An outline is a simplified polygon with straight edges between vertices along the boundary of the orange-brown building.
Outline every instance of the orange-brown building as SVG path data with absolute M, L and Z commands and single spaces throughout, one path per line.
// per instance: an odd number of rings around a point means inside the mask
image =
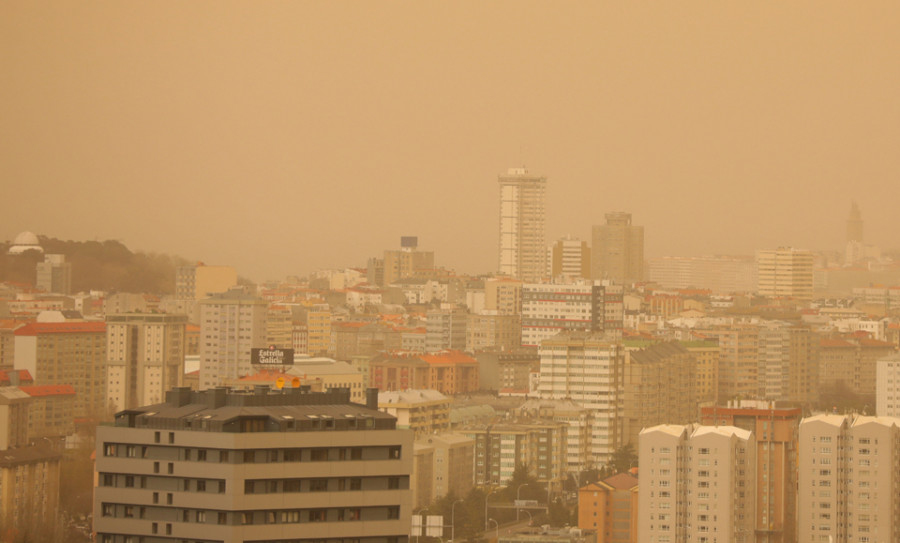
M 427 354 L 415 353 L 384 353 L 369 362 L 369 385 L 383 391 L 414 389 L 428 389 L 437 390 L 446 395 L 464 394 L 478 390 L 479 384 L 478 361 L 462 352 L 450 350 Z
M 75 404 L 76 391 L 72 385 L 46 385 L 30 386 L 26 385 L 18 388 L 31 397 L 28 416 L 28 439 L 32 441 L 42 438 L 60 438 L 74 434 L 75 426 L 72 414 Z
M 638 519 L 638 479 L 629 473 L 620 473 L 598 482 L 589 484 L 579 489 L 578 498 L 578 528 L 585 530 L 595 530 L 597 534 L 597 543 L 637 543 Z
M 744 401 L 734 402 L 727 407 L 705 407 L 701 409 L 701 425 L 733 426 L 754 432 L 757 446 L 756 459 L 756 499 L 755 542 L 780 543 L 797 541 L 796 527 L 799 423 L 802 416 L 802 408 L 779 408 L 765 401 Z

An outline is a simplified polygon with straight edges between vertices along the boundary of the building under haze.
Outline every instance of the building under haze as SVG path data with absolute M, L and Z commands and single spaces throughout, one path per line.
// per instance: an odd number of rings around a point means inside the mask
M 591 256 L 592 262 L 592 278 L 596 280 L 606 279 L 622 284 L 642 281 L 644 277 L 644 227 L 633 225 L 631 213 L 619 212 L 606 213 L 606 223 L 602 225 L 594 225 Z
M 384 250 L 382 283 L 375 284 L 390 285 L 401 279 L 415 276 L 417 272 L 434 269 L 434 251 L 418 251 L 418 238 L 414 236 L 402 236 L 401 241 L 401 248 L 397 250 Z
M 237 272 L 232 266 L 208 266 L 202 263 L 191 266 L 181 266 L 176 269 L 176 278 L 175 295 L 176 299 L 195 300 L 201 300 L 214 293 L 224 292 L 237 285 Z
M 528 282 L 536 282 L 541 280 L 546 272 L 546 250 L 544 238 L 546 177 L 529 174 L 526 168 L 510 168 L 506 175 L 499 175 L 500 201 L 499 232 L 499 273 Z
M 181 385 L 182 377 L 184 371 L 186 316 L 156 313 L 107 314 L 107 379 L 107 400 L 110 408 L 116 410 L 163 402 L 166 391 Z
M 624 349 L 620 343 L 608 341 L 602 333 L 580 332 L 564 332 L 542 342 L 540 349 L 540 375 L 539 394 L 542 399 L 568 399 L 590 410 L 593 417 L 590 452 L 594 465 L 599 466 L 607 462 L 615 450 L 623 444 L 625 425 L 624 414 L 624 368 L 625 362 Z
M 591 279 L 591 252 L 587 242 L 571 236 L 567 236 L 558 240 L 550 247 L 549 256 L 549 275 L 553 280 L 564 279 Z
M 47 292 L 61 294 L 71 294 L 72 284 L 72 264 L 66 261 L 65 255 L 59 254 L 44 254 L 44 261 L 36 264 L 36 287 Z
M 98 543 L 185 541 L 212 543 L 246 542 L 352 541 L 362 543 L 406 542 L 410 524 L 410 480 L 413 457 L 413 432 L 396 429 L 396 418 L 377 411 L 377 391 L 369 390 L 365 405 L 352 403 L 345 389 L 316 393 L 294 388 L 275 393 L 264 387 L 243 393 L 221 388 L 196 392 L 184 388 L 168 391 L 165 403 L 118 412 L 114 425 L 97 428 L 96 488 L 94 494 L 94 529 Z
M 200 389 L 211 388 L 222 384 L 227 380 L 233 380 L 252 373 L 251 362 L 251 349 L 265 347 L 267 329 L 266 325 L 267 305 L 265 301 L 237 290 L 213 295 L 201 301 L 200 382 Z
M 757 290 L 759 295 L 774 298 L 793 298 L 803 301 L 808 301 L 812 299 L 813 291 L 813 255 L 811 251 L 785 247 L 781 247 L 774 250 L 757 250 Z

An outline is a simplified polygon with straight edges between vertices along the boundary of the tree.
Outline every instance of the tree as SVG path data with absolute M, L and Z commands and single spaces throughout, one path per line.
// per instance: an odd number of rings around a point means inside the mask
M 638 457 L 632 445 L 630 443 L 621 447 L 614 452 L 611 463 L 615 473 L 621 473 L 626 472 L 632 467 L 636 467 L 638 464 Z

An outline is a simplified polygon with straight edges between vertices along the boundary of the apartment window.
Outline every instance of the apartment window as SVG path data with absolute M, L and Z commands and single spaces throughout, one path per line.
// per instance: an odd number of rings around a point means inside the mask
M 207 459 L 207 451 L 203 449 L 197 451 L 197 460 L 200 461 L 206 461 Z
M 318 448 L 310 450 L 310 461 L 328 461 L 328 449 L 324 448 Z
M 153 465 L 153 471 L 156 475 L 157 474 L 160 472 L 160 463 L 158 462 L 154 462 Z
M 327 491 L 328 487 L 328 479 L 311 479 L 309 486 L 309 490 L 312 492 L 316 492 Z
M 151 533 L 153 534 L 157 534 L 158 532 L 158 523 L 154 522 L 151 526 Z
M 253 450 L 247 450 L 243 451 L 243 462 L 246 463 L 251 463 L 255 462 L 255 451 Z
M 195 516 L 196 522 L 201 523 L 205 523 L 206 521 L 206 512 L 204 511 L 197 511 Z
M 174 432 L 169 432 L 168 437 L 168 443 L 170 444 L 174 444 L 175 438 L 174 440 L 175 436 Z
M 174 473 L 174 464 L 170 462 L 167 466 L 167 473 L 171 475 L 172 474 Z
M 204 480 L 197 480 L 196 483 L 196 490 L 199 492 L 205 492 L 206 490 L 206 481 Z
M 219 462 L 222 463 L 227 463 L 228 461 L 228 451 L 219 451 Z
M 241 514 L 241 523 L 244 525 L 252 525 L 253 523 L 253 514 L 251 513 L 246 512 Z
M 220 480 L 219 482 L 218 480 L 218 493 L 225 493 L 226 489 L 226 483 L 224 480 Z
M 158 504 L 159 502 L 159 493 L 157 492 L 153 492 L 152 499 L 152 503 L 154 504 Z
M 219 512 L 217 516 L 217 522 L 219 525 L 223 525 L 227 524 L 227 513 L 225 512 Z
M 388 507 L 388 519 L 399 519 L 399 507 L 395 506 L 390 506 L 392 507 Z
M 323 522 L 327 520 L 327 509 L 315 509 L 309 511 L 308 516 L 308 522 Z
M 104 445 L 104 455 L 107 456 L 116 456 L 117 449 L 116 448 L 116 444 L 110 444 L 108 443 Z
M 173 503 L 173 494 L 171 493 L 167 493 L 166 500 L 167 505 L 172 505 Z
M 154 433 L 154 442 L 156 443 L 160 443 L 161 437 L 161 432 L 157 431 L 155 432 Z

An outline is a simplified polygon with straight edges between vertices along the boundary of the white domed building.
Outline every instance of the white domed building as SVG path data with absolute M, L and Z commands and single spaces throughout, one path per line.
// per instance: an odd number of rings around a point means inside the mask
M 25 231 L 17 235 L 14 240 L 12 246 L 8 249 L 8 254 L 13 255 L 21 254 L 32 249 L 43 253 L 43 249 L 40 244 L 38 237 L 33 232 Z

